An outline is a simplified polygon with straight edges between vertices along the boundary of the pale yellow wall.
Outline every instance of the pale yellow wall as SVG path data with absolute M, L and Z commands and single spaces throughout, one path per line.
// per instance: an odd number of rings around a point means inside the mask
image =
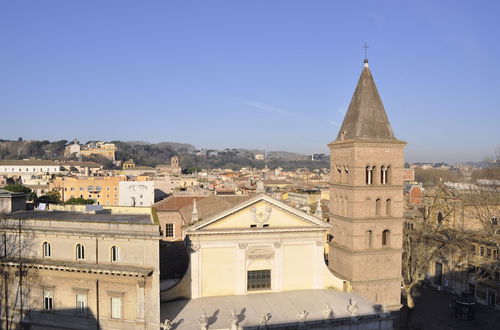
M 313 280 L 315 272 L 322 271 L 315 266 L 315 246 L 311 244 L 309 245 L 293 245 L 283 246 L 283 290 L 294 290 L 311 289 L 313 286 Z
M 201 257 L 202 259 L 202 280 L 201 288 L 202 296 L 209 296 L 230 295 L 235 294 L 236 273 L 238 269 L 236 263 L 236 247 L 228 247 L 226 248 L 203 248 Z
M 260 202 L 245 208 L 220 220 L 205 227 L 207 229 L 227 229 L 232 228 L 243 229 L 247 229 L 251 227 L 251 225 L 256 224 L 252 217 L 251 208 L 256 206 L 257 212 L 265 212 L 265 207 L 270 206 L 272 209 L 269 219 L 266 223 L 271 228 L 302 227 L 311 227 L 315 225 L 297 216 L 283 210 L 264 201 L 260 201 Z

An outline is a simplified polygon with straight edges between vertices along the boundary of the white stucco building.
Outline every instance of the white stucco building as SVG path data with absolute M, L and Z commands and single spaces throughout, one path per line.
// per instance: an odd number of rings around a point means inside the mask
M 119 206 L 151 206 L 154 202 L 154 181 L 120 181 L 119 184 Z
M 61 168 L 60 164 L 50 160 L 0 160 L 0 174 L 11 175 L 28 175 L 48 173 L 55 174 L 61 172 Z

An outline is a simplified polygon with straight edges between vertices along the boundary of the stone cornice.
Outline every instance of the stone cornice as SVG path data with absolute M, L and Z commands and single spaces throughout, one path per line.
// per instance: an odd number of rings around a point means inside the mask
M 153 269 L 150 269 L 128 266 L 100 265 L 86 263 L 68 262 L 63 262 L 59 261 L 49 262 L 33 259 L 25 259 L 21 261 L 17 260 L 4 260 L 0 260 L 0 265 L 13 268 L 35 269 L 44 270 L 62 271 L 76 273 L 83 273 L 107 275 L 120 276 L 146 277 L 153 274 Z
M 161 240 L 162 238 L 159 234 L 155 235 L 146 235 L 140 232 L 134 233 L 120 233 L 120 231 L 97 231 L 79 230 L 78 228 L 70 229 L 69 228 L 63 229 L 54 228 L 38 227 L 28 227 L 26 228 L 21 228 L 22 233 L 32 233 L 36 234 L 41 233 L 44 235 L 55 236 L 66 236 L 70 237 L 77 236 L 92 238 L 98 237 L 101 238 L 121 238 L 140 239 Z M 4 231 L 11 232 L 16 234 L 20 233 L 18 228 L 8 228 Z
M 191 236 L 206 235 L 237 235 L 260 234 L 265 234 L 288 233 L 313 232 L 318 232 L 325 231 L 329 228 L 316 227 L 298 228 L 271 228 L 267 227 L 267 228 L 238 229 L 230 230 L 205 230 L 187 231 L 186 234 Z

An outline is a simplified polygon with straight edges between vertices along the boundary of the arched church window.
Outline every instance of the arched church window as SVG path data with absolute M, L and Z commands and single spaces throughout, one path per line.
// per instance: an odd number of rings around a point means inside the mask
M 376 216 L 380 216 L 381 214 L 381 200 L 379 197 L 377 200 L 376 198 L 375 205 L 375 214 Z
M 366 233 L 367 246 L 368 248 L 372 248 L 373 246 L 373 232 L 370 230 L 369 229 Z
M 373 166 L 371 170 L 371 175 L 372 177 L 371 184 L 377 184 L 379 179 L 378 178 L 378 174 L 377 167 L 375 166 Z
M 390 245 L 390 231 L 388 230 L 384 230 L 382 234 L 382 246 L 384 246 L 385 247 Z
M 114 245 L 111 247 L 110 254 L 111 258 L 111 262 L 118 262 L 120 259 L 120 248 L 118 246 Z
M 51 257 L 51 244 L 48 242 L 44 242 L 42 245 L 42 251 L 43 257 Z
M 392 170 L 391 166 L 387 166 L 386 169 L 386 184 L 392 184 Z
M 366 184 L 371 185 L 373 181 L 373 167 L 369 166 L 367 166 L 366 169 Z
M 381 168 L 381 184 L 387 184 L 387 172 L 388 168 L 383 166 Z
M 348 197 L 345 197 L 344 200 L 344 216 L 347 216 L 348 208 Z
M 386 202 L 386 216 L 390 216 L 391 215 L 391 211 L 392 203 L 391 199 L 387 199 Z
M 76 247 L 76 258 L 77 260 L 81 260 L 85 259 L 85 248 L 83 244 L 77 244 Z

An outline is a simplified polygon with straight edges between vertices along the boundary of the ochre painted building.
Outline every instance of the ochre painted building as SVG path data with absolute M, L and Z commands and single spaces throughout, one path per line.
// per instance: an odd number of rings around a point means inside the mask
M 57 177 L 49 185 L 49 189 L 59 191 L 61 195 L 61 200 L 66 201 L 72 197 L 77 198 L 93 199 L 97 205 L 106 205 L 113 206 L 118 205 L 119 199 L 119 182 L 127 179 L 123 176 L 111 176 L 109 177 Z

